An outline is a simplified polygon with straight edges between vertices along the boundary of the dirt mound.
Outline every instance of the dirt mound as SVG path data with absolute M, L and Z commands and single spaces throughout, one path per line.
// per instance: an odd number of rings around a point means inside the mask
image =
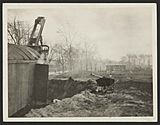
M 28 117 L 109 117 L 130 116 L 152 116 L 152 109 L 153 107 L 150 93 L 147 93 L 132 86 L 131 86 L 126 89 L 121 88 L 121 90 L 115 90 L 113 93 L 101 95 L 92 93 L 88 90 L 83 91 L 78 94 L 75 95 L 70 98 L 66 98 L 61 100 L 55 99 L 57 100 L 53 103 L 43 108 L 30 110 L 25 116 Z M 143 98 L 148 98 L 148 100 L 147 100 Z M 120 83 L 118 86 L 120 87 Z
M 110 93 L 102 93 L 104 94 L 97 93 L 93 93 L 92 88 L 94 91 L 97 86 L 97 82 L 93 80 L 83 81 L 77 81 L 71 78 L 67 79 L 69 80 L 62 80 L 55 79 L 50 81 L 49 88 L 49 97 L 48 95 L 49 100 L 51 100 L 50 104 L 42 108 L 36 109 L 32 109 L 24 116 L 29 117 L 104 117 L 135 116 L 152 116 L 153 114 L 153 104 L 152 99 L 153 101 L 152 92 L 152 83 L 148 82 L 144 82 L 130 81 L 123 82 L 121 81 L 115 84 L 114 89 L 115 90 Z
M 96 95 L 89 92 L 89 90 L 85 90 L 87 91 L 84 91 L 79 94 L 77 94 L 70 98 L 66 98 L 58 101 L 55 103 L 49 105 L 44 108 L 36 109 L 31 109 L 31 111 L 27 114 L 24 116 L 29 117 L 46 117 L 53 116 L 51 117 L 66 116 L 64 117 L 71 116 L 87 116 L 91 113 L 89 109 L 90 108 L 89 105 L 93 103 L 95 103 L 96 99 Z

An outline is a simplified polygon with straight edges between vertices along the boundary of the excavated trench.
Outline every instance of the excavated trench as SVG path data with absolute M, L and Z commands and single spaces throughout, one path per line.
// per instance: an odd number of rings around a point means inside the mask
M 95 91 L 101 84 L 102 88 L 109 88 L 107 85 L 107 87 L 102 84 L 103 78 L 95 81 L 91 80 L 84 81 L 74 80 L 71 78 L 67 79 L 53 79 L 49 81 L 48 86 L 48 93 L 47 100 L 48 98 L 48 103 L 45 107 L 33 108 L 27 113 L 23 116 L 28 117 L 107 117 L 130 116 L 151 116 L 153 115 L 152 106 L 153 108 L 152 95 L 152 87 L 152 83 L 140 82 L 131 81 L 121 82 L 116 83 L 114 87 L 115 90 L 110 93 L 105 92 L 100 94 L 99 92 Z M 103 82 L 109 84 L 110 84 L 109 81 L 114 81 L 110 80 L 107 82 Z M 100 83 L 98 82 L 101 81 Z
M 48 100 L 51 101 L 55 99 L 60 99 L 60 100 L 62 99 L 71 97 L 81 92 L 82 91 L 89 89 L 92 91 L 94 91 L 95 90 L 97 85 L 95 81 L 90 80 L 86 81 L 82 81 L 74 80 L 70 77 L 69 79 L 53 79 L 49 81 L 48 86 Z
M 88 90 L 92 93 L 96 93 L 97 91 L 101 91 L 99 90 L 97 89 L 100 88 L 104 90 L 103 92 L 101 90 L 102 94 L 104 92 L 104 93 L 110 89 L 107 90 L 107 88 L 108 88 L 114 84 L 115 82 L 115 80 L 114 79 L 105 77 L 99 78 L 95 80 L 90 79 L 86 81 L 75 80 L 71 78 L 73 77 L 69 77 L 69 79 L 64 79 L 66 80 L 60 79 L 53 79 L 49 81 L 48 86 L 48 94 L 47 99 L 51 101 L 52 100 L 56 99 L 60 99 L 60 100 L 62 99 L 71 97 L 81 92 L 81 91 Z

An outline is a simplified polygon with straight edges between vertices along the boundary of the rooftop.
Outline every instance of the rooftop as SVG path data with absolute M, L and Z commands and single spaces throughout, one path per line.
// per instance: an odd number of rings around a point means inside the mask
M 37 60 L 40 56 L 40 54 L 38 52 L 31 48 L 23 45 L 20 45 L 8 44 L 8 60 L 22 60 L 26 61 L 29 60 L 27 61 L 32 60 Z

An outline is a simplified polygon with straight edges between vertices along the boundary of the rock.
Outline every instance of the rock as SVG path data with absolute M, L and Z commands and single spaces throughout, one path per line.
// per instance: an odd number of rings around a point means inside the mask
M 55 103 L 59 102 L 61 100 L 55 99 L 54 98 L 52 102 Z

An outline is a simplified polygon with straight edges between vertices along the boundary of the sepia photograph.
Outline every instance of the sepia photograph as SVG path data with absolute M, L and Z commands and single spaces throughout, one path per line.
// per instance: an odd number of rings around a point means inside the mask
M 73 3 L 3 3 L 3 72 L 4 76 L 3 81 L 3 121 L 12 122 L 68 122 L 66 121 L 75 122 L 130 122 L 156 122 L 157 120 L 157 29 L 157 12 L 156 3 L 82 3 L 84 4 Z

